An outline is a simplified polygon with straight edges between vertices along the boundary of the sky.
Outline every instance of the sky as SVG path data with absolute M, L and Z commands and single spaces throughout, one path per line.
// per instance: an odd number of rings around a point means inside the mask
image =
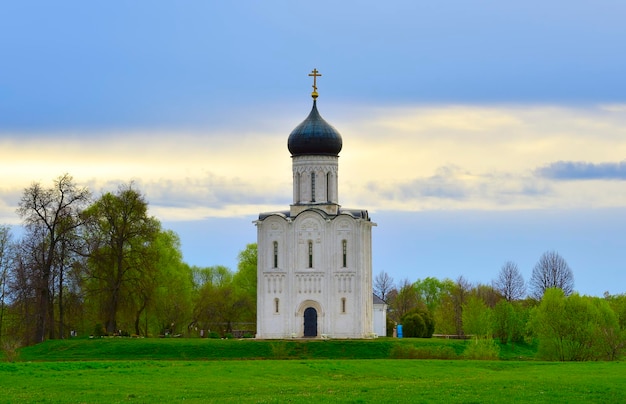
M 0 224 L 20 225 L 15 211 L 23 190 L 35 181 L 47 186 L 65 172 L 98 195 L 133 181 L 150 202 L 150 213 L 180 236 L 185 262 L 200 266 L 224 265 L 236 270 L 238 252 L 257 240 L 254 222 L 260 212 L 287 209 L 292 200 L 291 165 L 286 138 L 311 110 L 311 69 L 318 68 L 318 110 L 344 137 L 339 163 L 339 202 L 343 207 L 367 209 L 377 225 L 373 230 L 373 273 L 387 272 L 396 282 L 434 277 L 490 284 L 506 261 L 515 261 L 527 282 L 542 253 L 556 250 L 571 267 L 579 294 L 626 293 L 626 52 L 625 2 L 618 0 L 577 1 L 366 1 L 184 1 L 59 1 L 1 2 L 0 9 Z

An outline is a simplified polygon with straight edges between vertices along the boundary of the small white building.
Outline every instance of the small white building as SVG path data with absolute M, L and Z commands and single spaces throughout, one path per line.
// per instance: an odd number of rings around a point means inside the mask
M 376 225 L 371 221 L 367 210 L 342 208 L 339 204 L 338 191 L 338 158 L 343 144 L 339 132 L 321 117 L 317 109 L 317 89 L 315 80 L 319 75 L 315 69 L 311 74 L 314 78 L 313 105 L 309 116 L 293 130 L 288 139 L 288 148 L 292 157 L 293 202 L 288 210 L 262 213 L 256 222 L 258 251 L 257 322 L 257 338 L 272 339 L 301 337 L 314 338 L 368 338 L 374 335 L 374 318 L 372 290 L 372 255 L 371 228 Z
M 386 337 L 386 332 L 387 312 L 388 306 L 384 301 L 374 294 L 373 295 L 373 326 L 374 332 L 377 336 Z

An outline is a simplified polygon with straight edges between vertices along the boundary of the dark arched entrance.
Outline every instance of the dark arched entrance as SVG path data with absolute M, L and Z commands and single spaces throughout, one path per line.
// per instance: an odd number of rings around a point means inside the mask
M 304 337 L 317 337 L 317 310 L 311 307 L 308 307 L 304 312 Z

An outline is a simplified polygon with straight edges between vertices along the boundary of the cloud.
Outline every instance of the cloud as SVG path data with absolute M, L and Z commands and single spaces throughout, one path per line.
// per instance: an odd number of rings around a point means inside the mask
M 325 105 L 321 114 L 341 132 L 344 142 L 339 162 L 339 202 L 346 207 L 400 211 L 473 209 L 480 210 L 626 206 L 626 196 L 619 188 L 620 181 L 562 181 L 575 178 L 624 179 L 625 163 L 602 163 L 608 161 L 622 161 L 626 155 L 626 117 L 621 104 L 596 106 L 513 105 L 419 105 L 394 107 Z M 162 220 L 190 220 L 200 217 L 226 217 L 258 214 L 263 211 L 286 209 L 292 198 L 291 158 L 285 144 L 289 133 L 306 115 L 308 108 L 301 114 L 264 104 L 265 118 L 257 123 L 254 111 L 228 128 L 220 125 L 191 130 L 141 130 L 109 132 L 53 133 L 0 133 L 0 176 L 3 180 L 0 196 L 0 223 L 15 222 L 15 210 L 21 191 L 35 180 L 47 186 L 56 177 L 67 172 L 81 185 L 87 185 L 97 197 L 101 191 L 115 191 L 118 185 L 134 180 L 150 202 L 151 211 Z
M 566 161 L 561 161 L 555 162 L 535 170 L 536 174 L 543 177 L 556 180 L 626 180 L 626 160 L 619 162 L 597 163 Z

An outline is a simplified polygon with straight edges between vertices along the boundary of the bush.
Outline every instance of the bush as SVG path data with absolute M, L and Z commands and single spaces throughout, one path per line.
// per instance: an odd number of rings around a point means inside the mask
M 567 297 L 561 289 L 552 288 L 545 291 L 541 303 L 533 312 L 531 327 L 539 341 L 538 355 L 541 359 L 567 361 L 602 360 L 618 360 L 624 347 L 624 336 L 619 327 L 618 319 L 608 303 L 604 300 L 573 294 Z
M 220 337 L 219 333 L 213 331 L 208 333 L 208 338 L 213 339 L 220 339 Z
M 22 345 L 19 339 L 6 338 L 2 342 L 0 348 L 4 356 L 5 361 L 10 362 L 15 362 L 19 357 L 19 349 Z
M 432 316 L 426 308 L 417 308 L 410 311 L 403 316 L 401 320 L 403 327 L 403 337 L 431 338 L 434 331 L 434 321 Z
M 103 325 L 99 323 L 94 326 L 93 335 L 95 337 L 100 337 L 108 335 Z
M 280 342 L 272 343 L 270 344 L 271 352 L 274 359 L 285 359 L 289 357 L 289 350 L 286 343 L 283 341 L 278 341 Z
M 463 353 L 463 357 L 467 359 L 480 360 L 495 360 L 499 359 L 499 354 L 500 348 L 493 339 L 489 338 L 480 338 L 474 337 L 468 344 L 466 348 Z

